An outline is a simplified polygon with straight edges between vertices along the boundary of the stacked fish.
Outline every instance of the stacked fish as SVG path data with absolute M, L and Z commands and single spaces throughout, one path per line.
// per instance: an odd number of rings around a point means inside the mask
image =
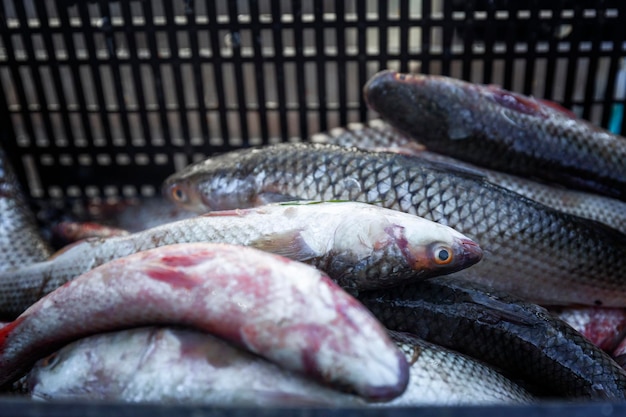
M 167 179 L 163 192 L 180 207 L 203 215 L 127 234 L 78 241 L 50 259 L 0 271 L 0 314 L 12 321 L 0 330 L 0 384 L 9 385 L 28 372 L 19 385 L 35 398 L 90 398 L 138 401 L 356 406 L 491 403 L 527 403 L 542 398 L 623 401 L 626 397 L 626 371 L 606 351 L 622 356 L 626 300 L 626 241 L 624 217 L 626 142 L 543 102 L 491 87 L 478 86 L 446 78 L 408 75 L 388 71 L 375 75 L 365 87 L 365 100 L 385 120 L 320 134 L 305 143 L 275 145 L 234 151 L 192 165 Z M 578 318 L 608 316 L 600 327 Z

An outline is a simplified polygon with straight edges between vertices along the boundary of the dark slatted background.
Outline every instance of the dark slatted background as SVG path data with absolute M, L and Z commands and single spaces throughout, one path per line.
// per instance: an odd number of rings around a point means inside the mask
M 124 1 L 0 0 L 0 139 L 35 200 L 132 197 L 159 193 L 159 184 L 169 173 L 204 155 L 250 145 L 301 140 L 310 134 L 374 117 L 361 98 L 361 87 L 371 75 L 384 68 L 450 75 L 477 82 L 501 84 L 505 88 L 557 101 L 597 124 L 623 132 L 625 81 L 619 76 L 625 54 L 626 1 L 519 1 L 299 0 L 158 0 Z

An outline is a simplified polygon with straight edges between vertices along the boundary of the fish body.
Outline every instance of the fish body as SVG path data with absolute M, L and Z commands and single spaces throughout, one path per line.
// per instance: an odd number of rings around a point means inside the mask
M 399 131 L 381 120 L 377 119 L 364 124 L 352 124 L 345 128 L 336 128 L 327 133 L 316 134 L 311 137 L 311 142 L 333 144 L 346 147 L 354 147 L 371 151 L 387 151 L 407 154 L 444 164 L 448 164 L 456 169 L 463 169 L 485 178 L 489 182 L 517 193 L 560 211 L 603 223 L 621 232 L 626 234 L 626 203 L 616 199 L 592 193 L 571 189 L 473 165 L 464 161 L 428 151 L 418 141 Z
M 388 329 L 412 333 L 428 341 L 476 358 L 502 371 L 505 375 L 522 381 L 532 387 L 535 394 L 555 398 L 570 398 L 621 401 L 626 398 L 626 372 L 605 353 L 564 322 L 553 317 L 546 309 L 509 296 L 487 291 L 474 283 L 446 277 L 386 290 L 361 293 L 358 298 Z
M 482 251 L 476 243 L 450 228 L 419 217 L 359 202 L 327 202 L 323 203 L 303 203 L 275 204 L 251 209 L 214 212 L 193 218 L 171 223 L 125 236 L 88 240 L 74 244 L 47 261 L 0 273 L 0 311 L 4 316 L 13 318 L 41 297 L 79 275 L 105 262 L 144 250 L 175 243 L 196 242 L 220 242 L 250 246 L 313 265 L 324 271 L 343 287 L 353 292 L 365 289 L 391 286 L 407 280 L 423 279 L 460 270 L 476 263 L 481 259 Z
M 538 100 L 492 86 L 477 85 L 448 77 L 398 73 L 394 71 L 383 71 L 373 76 L 364 87 L 364 97 L 369 106 L 391 125 L 417 139 L 432 151 L 454 157 L 477 165 L 526 177 L 535 177 L 570 187 L 603 194 L 626 201 L 626 138 L 618 136 Z
M 192 165 L 170 177 L 164 184 L 164 192 L 181 192 L 192 205 L 198 204 L 206 210 L 254 206 L 273 199 L 351 200 L 368 202 L 419 216 L 451 227 L 477 242 L 483 250 L 482 261 L 455 274 L 537 303 L 552 305 L 575 304 L 626 307 L 626 236 L 598 223 L 557 211 L 488 182 L 484 177 L 415 157 L 395 153 L 367 152 L 324 144 L 299 143 L 270 145 L 262 148 L 239 150 Z
M 586 307 L 548 307 L 549 311 L 557 317 L 567 323 L 593 343 L 604 351 L 611 353 L 616 349 L 617 345 L 626 335 L 626 309 L 620 308 Z
M 323 386 L 301 375 L 287 370 L 211 335 L 186 329 L 150 327 L 95 335 L 72 343 L 38 362 L 21 383 L 29 396 L 41 400 L 99 400 L 133 402 L 204 404 L 224 406 L 323 406 L 364 407 L 369 404 L 358 397 Z M 375 405 L 383 407 L 426 405 L 493 404 L 520 404 L 533 402 L 533 397 L 526 391 L 490 368 L 472 359 L 424 341 L 411 335 L 392 332 L 391 336 L 411 364 L 409 383 L 404 393 L 396 399 Z
M 47 259 L 51 253 L 51 249 L 40 235 L 34 214 L 31 211 L 18 181 L 4 151 L 0 148 L 0 271 L 22 266 Z
M 408 384 L 408 365 L 404 356 L 391 341 L 385 330 L 365 308 L 318 270 L 312 267 L 280 256 L 241 246 L 210 243 L 187 243 L 160 247 L 111 261 L 84 274 L 38 301 L 14 321 L 0 329 L 0 385 L 5 385 L 18 379 L 39 359 L 70 342 L 92 334 L 147 325 L 170 325 L 185 326 L 214 334 L 294 371 L 302 372 L 322 382 L 331 384 L 356 393 L 369 400 L 388 400 L 401 394 Z

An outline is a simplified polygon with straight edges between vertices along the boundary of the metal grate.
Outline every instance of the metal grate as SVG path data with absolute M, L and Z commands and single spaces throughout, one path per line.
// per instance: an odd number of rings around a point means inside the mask
M 171 172 L 204 155 L 250 145 L 302 140 L 313 133 L 375 117 L 361 98 L 361 87 L 372 74 L 385 68 L 449 75 L 476 82 L 499 84 L 508 89 L 560 102 L 581 116 L 605 127 L 624 117 L 624 86 L 616 88 L 626 52 L 625 32 L 626 2 L 614 1 L 398 0 L 315 0 L 311 1 L 247 0 L 142 0 L 136 1 L 0 0 L 0 113 L 2 128 L 0 139 L 35 200 L 103 198 L 113 199 L 158 194 L 160 181 Z

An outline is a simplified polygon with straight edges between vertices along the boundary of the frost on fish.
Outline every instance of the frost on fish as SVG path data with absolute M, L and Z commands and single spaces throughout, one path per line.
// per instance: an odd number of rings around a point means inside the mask
M 0 385 L 9 383 L 22 375 L 34 361 L 70 341 L 95 333 L 149 324 L 163 324 L 187 326 L 215 334 L 282 365 L 286 368 L 306 373 L 322 381 L 353 391 L 370 400 L 385 400 L 401 395 L 408 382 L 408 365 L 381 325 L 361 304 L 343 291 L 324 274 L 312 267 L 251 248 L 225 244 L 190 243 L 165 246 L 141 252 L 109 262 L 86 273 L 40 300 L 9 325 L 0 330 Z

